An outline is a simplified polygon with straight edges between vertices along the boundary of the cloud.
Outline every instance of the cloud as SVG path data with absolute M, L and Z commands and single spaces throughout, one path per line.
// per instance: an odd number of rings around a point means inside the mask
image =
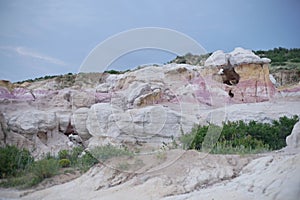
M 16 53 L 21 56 L 29 57 L 30 58 L 37 59 L 48 62 L 54 64 L 62 66 L 66 66 L 68 64 L 63 61 L 59 59 L 47 55 L 41 54 L 43 53 L 36 52 L 28 48 L 19 46 L 19 47 L 4 46 L 0 46 L 0 50 L 12 51 Z

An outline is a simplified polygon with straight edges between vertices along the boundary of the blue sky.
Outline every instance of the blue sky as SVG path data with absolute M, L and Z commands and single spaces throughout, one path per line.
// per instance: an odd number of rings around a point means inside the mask
M 54 0 L 48 1 L 28 0 L 24 1 L 18 0 L 0 0 L 0 79 L 16 81 L 48 75 L 63 74 L 70 72 L 74 73 L 78 72 L 80 65 L 92 49 L 98 44 L 111 36 L 130 29 L 145 27 L 159 27 L 172 29 L 188 35 L 200 44 L 209 52 L 217 50 L 231 51 L 238 46 L 249 49 L 271 49 L 275 47 L 300 48 L 300 1 L 296 0 L 189 0 L 182 1 L 178 0 L 118 0 L 94 1 L 88 0 L 82 1 Z M 136 52 L 123 56 L 109 68 L 123 69 L 150 63 L 164 63 L 176 56 L 159 50 L 148 50 Z

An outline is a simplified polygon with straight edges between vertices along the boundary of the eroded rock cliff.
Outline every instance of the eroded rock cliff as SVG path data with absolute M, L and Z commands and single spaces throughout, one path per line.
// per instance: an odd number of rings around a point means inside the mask
M 2 115 L 2 127 L 7 127 L 7 131 L 2 136 L 1 144 L 14 144 L 28 147 L 38 155 L 50 151 L 56 152 L 60 149 L 72 146 L 67 136 L 71 134 L 78 134 L 82 139 L 85 146 L 101 145 L 105 141 L 117 143 L 136 140 L 144 142 L 161 144 L 170 142 L 182 134 L 190 131 L 194 124 L 204 124 L 211 121 L 224 120 L 223 114 L 212 112 L 212 110 L 236 104 L 255 103 L 272 100 L 276 95 L 276 90 L 269 77 L 269 59 L 256 56 L 252 51 L 236 48 L 233 52 L 227 53 L 216 51 L 207 59 L 203 66 L 196 66 L 185 64 L 169 64 L 161 66 L 150 66 L 120 74 L 92 73 L 66 76 L 25 84 L 12 84 L 7 81 L 2 81 L 0 88 L 0 108 Z M 53 138 L 60 138 L 53 151 Z

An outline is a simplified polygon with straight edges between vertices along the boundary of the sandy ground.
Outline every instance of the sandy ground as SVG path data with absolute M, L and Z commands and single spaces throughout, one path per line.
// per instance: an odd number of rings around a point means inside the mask
M 97 165 L 81 176 L 71 181 L 62 184 L 51 186 L 41 190 L 35 191 L 30 190 L 24 191 L 20 191 L 12 189 L 0 189 L 0 199 L 15 199 L 36 200 L 41 199 L 45 200 L 76 199 L 99 199 L 103 200 L 120 199 L 126 200 L 139 199 L 163 199 L 167 200 L 200 199 L 240 199 L 289 199 L 293 200 L 300 192 L 299 188 L 300 182 L 299 169 L 300 171 L 300 155 L 298 150 L 294 151 L 285 150 L 258 155 L 213 155 L 201 153 L 194 151 L 172 150 L 166 152 L 162 159 L 156 155 L 137 157 L 145 163 L 137 170 L 134 165 L 129 166 L 125 172 L 115 168 L 116 160 Z M 119 163 L 129 162 L 128 158 L 119 159 Z

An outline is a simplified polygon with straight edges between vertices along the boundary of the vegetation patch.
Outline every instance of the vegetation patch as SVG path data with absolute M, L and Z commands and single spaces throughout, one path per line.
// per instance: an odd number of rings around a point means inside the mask
M 4 148 L 0 148 L 0 178 L 6 178 L 12 176 L 16 176 L 20 171 L 24 170 L 33 163 L 34 160 L 29 151 L 25 149 L 18 149 L 17 147 L 13 146 L 8 146 Z
M 282 47 L 278 47 L 280 48 L 275 48 L 271 50 L 262 50 L 254 51 L 255 54 L 261 57 L 266 57 L 271 59 L 271 65 L 270 69 L 271 73 L 273 73 L 282 70 L 289 70 L 293 69 L 299 71 L 300 71 L 300 49 L 298 48 L 287 49 Z
M 59 163 L 60 167 L 64 168 L 69 167 L 71 163 L 69 159 L 63 159 L 59 160 Z
M 67 150 L 62 150 L 59 152 L 57 157 L 46 154 L 43 159 L 34 161 L 28 150 L 23 149 L 21 150 L 14 146 L 8 146 L 0 148 L 1 163 L 0 168 L 1 179 L 0 184 L 1 187 L 12 187 L 27 188 L 35 186 L 41 182 L 45 179 L 50 178 L 66 171 L 62 168 L 71 167 L 70 171 L 76 171 L 85 172 L 95 164 L 99 161 L 93 157 L 92 154 L 86 151 L 84 153 L 82 147 L 76 147 L 69 151 Z
M 103 146 L 95 147 L 95 148 L 91 150 L 92 156 L 101 161 L 105 161 L 111 158 L 116 157 L 127 156 L 132 157 L 134 154 L 126 149 L 120 148 L 110 145 L 105 145 L 107 146 Z
M 195 126 L 190 133 L 182 136 L 180 140 L 185 149 L 194 149 L 202 151 L 211 150 L 211 153 L 224 153 L 228 154 L 233 153 L 257 153 L 267 151 L 280 149 L 286 146 L 286 137 L 291 134 L 291 132 L 295 124 L 299 121 L 299 117 L 295 115 L 291 119 L 285 116 L 273 121 L 271 124 L 252 121 L 246 123 L 243 121 L 231 122 L 223 123 L 223 127 L 219 127 L 214 125 L 206 126 Z

